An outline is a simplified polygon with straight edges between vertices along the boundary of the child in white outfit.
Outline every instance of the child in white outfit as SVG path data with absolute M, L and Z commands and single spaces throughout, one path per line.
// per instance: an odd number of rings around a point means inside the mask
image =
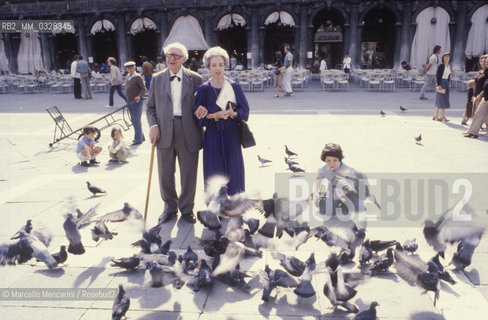
M 122 132 L 120 128 L 114 127 L 111 132 L 111 136 L 113 140 L 112 144 L 109 147 L 109 153 L 111 158 L 108 162 L 126 162 L 127 157 L 130 153 L 130 148 L 126 144 L 123 139 Z

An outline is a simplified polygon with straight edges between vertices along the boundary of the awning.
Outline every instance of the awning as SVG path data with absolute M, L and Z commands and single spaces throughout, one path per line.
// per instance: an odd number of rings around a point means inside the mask
M 146 30 L 156 30 L 157 28 L 156 24 L 150 19 L 145 17 L 143 17 L 135 20 L 132 24 L 130 31 L 131 34 L 134 35 L 138 33 L 142 32 Z
M 18 73 L 22 74 L 33 73 L 36 71 L 44 70 L 44 69 L 41 51 L 41 44 L 37 33 L 21 32 L 21 40 L 17 57 L 18 69 Z
M 231 21 L 233 21 L 236 26 L 243 26 L 247 25 L 245 20 L 241 15 L 232 13 L 234 14 L 228 14 L 222 17 L 219 21 L 217 28 L 219 30 L 223 30 L 229 28 L 231 25 Z
M 170 32 L 163 45 L 163 47 L 171 43 L 176 42 L 182 43 L 189 50 L 206 50 L 209 48 L 204 36 L 198 20 L 189 14 L 188 16 L 180 16 L 175 22 Z
M 6 55 L 3 37 L 2 33 L 0 33 L 0 71 L 9 71 L 8 62 L 7 56 Z
M 484 5 L 476 10 L 471 19 L 472 25 L 469 32 L 465 53 L 467 58 L 470 59 L 473 57 L 477 57 L 482 55 L 488 51 L 488 29 L 487 25 L 488 17 L 488 5 Z
M 264 25 L 268 25 L 268 24 L 277 22 L 279 18 L 281 23 L 285 26 L 294 26 L 295 24 L 293 17 L 288 13 L 284 11 L 275 11 L 268 16 L 264 23 Z
M 99 32 L 102 31 L 102 26 L 105 31 L 114 31 L 115 29 L 114 25 L 108 20 L 104 19 L 103 20 L 99 20 L 94 23 L 91 29 L 90 33 L 94 35 Z

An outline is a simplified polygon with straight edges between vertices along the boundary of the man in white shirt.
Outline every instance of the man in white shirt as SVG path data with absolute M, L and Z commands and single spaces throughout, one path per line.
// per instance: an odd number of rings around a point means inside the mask
M 70 72 L 74 82 L 74 95 L 75 99 L 80 99 L 82 98 L 81 93 L 81 87 L 80 74 L 76 72 L 76 67 L 79 60 L 79 56 L 75 55 L 71 64 Z
M 166 57 L 167 69 L 153 75 L 147 102 L 147 117 L 150 128 L 149 136 L 152 144 L 156 144 L 157 150 L 158 167 L 161 196 L 164 202 L 164 210 L 158 221 L 160 225 L 176 216 L 179 209 L 184 220 L 190 223 L 196 223 L 193 211 L 196 186 L 199 151 L 202 147 L 203 133 L 193 114 L 194 96 L 202 81 L 202 77 L 196 73 L 183 67 L 183 63 L 188 59 L 188 52 L 185 46 L 179 43 L 171 43 L 163 49 Z M 177 157 L 180 171 L 181 193 L 177 195 L 175 187 L 175 169 L 176 159 Z
M 427 65 L 424 70 L 420 75 L 424 76 L 424 81 L 425 81 L 420 93 L 420 100 L 425 100 L 429 99 L 425 96 L 425 93 L 429 87 L 436 87 L 436 81 L 435 79 L 438 62 L 438 56 L 441 51 L 441 46 L 435 44 L 433 51 L 433 53 L 429 56 L 429 60 Z
M 327 64 L 325 58 L 326 57 L 323 57 L 320 63 L 319 71 L 320 69 L 320 71 L 327 70 Z

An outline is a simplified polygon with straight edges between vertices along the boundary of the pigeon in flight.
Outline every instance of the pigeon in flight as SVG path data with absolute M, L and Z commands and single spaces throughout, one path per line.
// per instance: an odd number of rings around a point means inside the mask
M 285 145 L 285 153 L 287 154 L 288 158 L 296 156 L 299 156 L 296 153 L 288 149 L 287 145 Z
M 432 220 L 426 220 L 424 224 L 423 234 L 428 244 L 444 258 L 444 252 L 447 247 L 447 243 L 455 243 L 460 241 L 468 246 L 469 242 L 472 250 L 476 247 L 486 228 L 480 226 L 464 224 L 460 226 L 455 223 L 449 215 L 452 208 L 448 208 L 442 215 L 435 224 Z M 463 208 L 467 211 L 472 210 L 466 206 Z
M 111 232 L 107 227 L 104 221 L 99 221 L 99 223 L 98 221 L 92 230 L 91 229 L 92 235 L 92 239 L 97 242 L 101 237 L 105 240 L 109 240 L 113 239 L 113 236 L 119 234 L 116 232 Z
M 438 273 L 439 275 L 439 279 L 440 279 L 449 283 L 452 285 L 456 284 L 456 282 L 448 271 L 444 269 L 444 266 L 440 263 L 439 258 L 439 254 L 436 254 L 434 257 L 429 260 L 429 262 L 433 262 L 437 268 Z
M 128 310 L 130 305 L 130 299 L 127 294 L 122 284 L 119 284 L 119 289 L 118 294 L 114 301 L 112 312 L 112 320 L 121 320 L 123 316 L 125 318 L 126 318 L 125 314 Z
M 98 187 L 93 185 L 88 181 L 86 182 L 88 190 L 95 196 L 98 194 L 105 194 L 106 192 L 106 191 Z
M 77 225 L 76 220 L 71 213 L 66 214 L 66 219 L 63 225 L 67 239 L 69 240 L 68 252 L 78 255 L 83 254 L 85 250 L 81 241 L 81 235 Z
M 264 164 L 272 162 L 273 161 L 262 158 L 258 155 L 257 154 L 258 159 L 261 164 L 261 168 L 262 166 L 263 168 Z
M 12 240 L 19 239 L 21 233 L 27 234 L 31 234 L 32 235 L 40 241 L 47 247 L 48 247 L 52 239 L 52 234 L 50 230 L 49 230 L 43 225 L 39 223 L 34 227 L 30 218 L 23 227 L 13 235 L 10 239 Z
M 140 221 L 143 221 L 143 217 L 141 213 L 136 209 L 129 204 L 130 203 L 125 202 L 123 208 L 106 214 L 99 218 L 98 221 L 113 222 L 121 222 L 126 220 L 130 218 L 133 218 Z
M 416 255 L 408 255 L 402 252 L 395 251 L 395 266 L 399 276 L 410 284 L 414 284 L 425 290 L 423 293 L 430 291 L 435 292 L 434 301 L 434 308 L 439 297 L 439 293 L 440 287 L 438 269 L 434 262 L 430 261 L 427 264 Z
M 24 236 L 15 243 L 9 244 L 0 244 L 0 265 L 4 266 L 5 265 L 10 265 L 21 264 L 28 261 L 32 258 L 33 250 L 28 240 Z
M 298 286 L 298 281 L 286 272 L 278 269 L 272 271 L 267 264 L 264 271 L 259 271 L 259 275 L 260 281 L 263 286 L 262 300 L 268 303 L 272 290 L 277 287 L 284 287 L 289 288 Z

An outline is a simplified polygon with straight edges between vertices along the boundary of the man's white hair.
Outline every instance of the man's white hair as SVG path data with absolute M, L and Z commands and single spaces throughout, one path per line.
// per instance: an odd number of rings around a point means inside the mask
M 219 46 L 215 46 L 207 50 L 203 58 L 203 63 L 204 67 L 208 69 L 209 67 L 210 62 L 211 58 L 216 57 L 221 57 L 224 59 L 224 63 L 228 68 L 229 64 L 229 58 L 228 53 L 224 49 Z
M 175 49 L 180 50 L 185 59 L 185 62 L 188 58 L 188 51 L 186 47 L 182 44 L 178 42 L 174 42 L 169 44 L 163 48 L 164 55 L 167 55 L 170 49 Z

